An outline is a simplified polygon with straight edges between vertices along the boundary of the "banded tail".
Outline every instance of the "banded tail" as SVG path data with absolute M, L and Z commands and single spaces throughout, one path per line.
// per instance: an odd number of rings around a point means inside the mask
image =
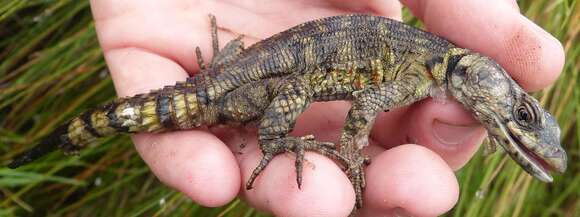
M 209 102 L 219 98 L 226 94 L 224 88 L 211 85 L 211 80 L 215 79 L 218 73 L 216 69 L 236 58 L 243 50 L 242 35 L 227 43 L 220 52 L 217 35 L 217 26 L 215 17 L 210 14 L 211 33 L 213 53 L 213 57 L 207 70 L 202 58 L 200 49 L 196 48 L 197 60 L 202 72 L 184 82 L 179 82 L 174 86 L 167 86 L 160 90 L 148 93 L 120 99 L 96 109 L 90 110 L 71 120 L 58 128 L 46 137 L 35 147 L 15 157 L 8 167 L 15 168 L 37 159 L 50 152 L 61 149 L 66 153 L 76 153 L 82 148 L 97 138 L 123 133 L 158 132 L 173 130 L 191 129 L 203 125 L 210 125 L 218 122 L 218 109 Z
M 190 129 L 203 125 L 217 123 L 217 114 L 215 106 L 210 105 L 205 82 L 209 73 L 199 75 L 184 82 L 180 82 L 173 86 L 167 86 L 160 90 L 125 98 L 118 99 L 106 105 L 85 112 L 60 126 L 41 141 L 38 145 L 14 158 L 12 162 L 8 164 L 8 168 L 16 168 L 37 159 L 50 152 L 61 149 L 67 154 L 75 154 L 86 145 L 98 138 L 122 133 L 159 132 L 174 130 Z

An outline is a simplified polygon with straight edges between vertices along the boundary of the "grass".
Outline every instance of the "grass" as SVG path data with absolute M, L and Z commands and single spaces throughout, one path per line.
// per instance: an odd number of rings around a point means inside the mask
M 68 0 L 55 1 L 45 0 L 15 1 L 0 0 L 0 162 L 4 163 L 62 122 L 83 110 L 114 98 L 114 91 L 96 37 L 88 2 Z M 256 212 L 238 199 L 221 208 L 205 208 L 193 203 L 183 195 L 159 183 L 140 159 L 126 136 L 118 136 L 99 141 L 76 157 L 64 157 L 59 153 L 55 153 L 18 171 L 0 167 L 0 216 L 148 216 L 268 216 Z M 563 143 L 568 152 L 569 160 L 568 170 L 565 175 L 556 176 L 553 184 L 543 184 L 527 175 L 514 163 L 504 155 L 498 153 L 487 158 L 477 154 L 467 166 L 457 173 L 460 182 L 461 194 L 458 204 L 447 216 L 530 216 L 580 216 L 580 146 L 578 121 L 580 117 L 579 53 L 580 5 L 576 0 L 542 1 L 519 1 L 522 12 L 558 38 L 565 46 L 567 62 L 560 79 L 552 86 L 536 94 L 542 103 L 555 114 L 562 128 Z

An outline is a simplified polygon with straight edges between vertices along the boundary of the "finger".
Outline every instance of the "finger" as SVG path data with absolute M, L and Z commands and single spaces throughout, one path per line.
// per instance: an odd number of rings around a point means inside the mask
M 420 102 L 416 103 L 406 111 L 406 115 L 402 117 L 404 120 L 395 123 L 384 120 L 380 120 L 374 130 L 373 134 L 373 138 L 381 143 L 384 141 L 389 144 L 398 144 L 407 143 L 420 144 L 439 154 L 449 165 L 452 169 L 459 169 L 470 159 L 477 150 L 483 140 L 486 136 L 486 131 L 461 104 L 455 101 L 437 101 L 432 99 L 428 99 Z M 380 130 L 398 123 L 399 125 L 397 131 L 398 135 L 384 135 Z
M 427 0 L 417 1 L 403 0 L 403 4 L 409 6 L 413 13 L 423 20 L 428 30 L 449 40 L 460 46 L 480 52 L 491 57 L 504 67 L 516 81 L 526 89 L 532 91 L 540 89 L 554 82 L 562 70 L 564 59 L 564 53 L 561 43 L 548 33 L 519 13 L 515 1 L 503 0 L 489 1 L 485 0 L 465 1 L 458 0 L 446 1 L 431 1 Z
M 397 0 L 363 0 L 359 1 L 337 0 L 329 0 L 333 7 L 341 8 L 341 9 L 352 12 L 365 13 L 371 13 L 377 15 L 386 16 L 398 20 L 402 20 L 402 8 L 401 3 Z
M 133 140 L 139 153 L 157 177 L 166 184 L 184 193 L 197 202 L 206 206 L 220 206 L 230 201 L 237 195 L 240 185 L 240 174 L 234 157 L 227 147 L 211 134 L 200 131 L 183 131 L 160 134 L 143 134 L 133 136 Z M 187 74 L 179 65 L 169 59 L 135 48 L 126 48 L 106 51 L 105 57 L 113 78 L 119 96 L 128 96 L 169 85 L 186 78 Z
M 334 0 L 329 0 L 312 3 L 307 3 L 300 1 L 271 1 L 266 4 L 256 1 L 229 1 L 225 2 L 217 1 L 203 4 L 210 11 L 214 11 L 220 14 L 220 25 L 232 31 L 242 33 L 255 39 L 263 39 L 301 23 L 316 19 L 344 14 L 363 13 L 371 13 L 377 15 L 386 16 L 394 19 L 401 20 L 401 4 L 395 0 L 376 0 L 356 1 Z M 291 14 L 294 16 L 279 16 L 279 14 Z M 254 40 L 249 40 L 249 42 L 257 42 Z
M 450 99 L 446 101 L 428 100 L 416 103 L 413 107 L 395 109 L 386 113 L 379 114 L 376 124 L 372 129 L 370 140 L 388 148 L 407 143 L 411 143 L 424 145 L 437 153 L 454 169 L 459 169 L 473 156 L 486 135 L 486 131 L 461 104 Z M 347 102 L 325 102 L 323 103 L 315 103 L 299 117 L 293 135 L 301 135 L 314 134 L 319 141 L 329 141 L 336 142 L 340 135 L 347 113 L 350 107 Z
M 212 135 L 208 133 L 200 131 L 179 131 L 170 133 L 156 134 L 142 134 L 131 136 L 140 155 L 160 181 L 173 188 L 183 193 L 196 202 L 204 206 L 215 207 L 225 205 L 236 197 L 240 187 L 240 177 L 239 170 L 231 153 L 223 143 Z
M 201 48 L 204 59 L 208 62 L 212 56 L 211 47 L 209 12 L 204 10 L 205 6 L 209 7 L 213 5 L 210 1 L 207 5 L 191 5 L 187 3 L 179 4 L 174 1 L 135 0 L 121 1 L 100 0 L 91 2 L 91 8 L 95 18 L 100 45 L 105 52 L 112 49 L 136 47 L 158 54 L 177 63 L 188 72 L 196 72 L 200 69 L 196 62 L 195 49 L 196 45 Z M 220 31 L 218 35 L 221 46 L 236 36 L 228 31 Z M 218 16 L 218 26 L 221 26 L 221 18 Z
M 443 214 L 452 208 L 458 200 L 459 191 L 457 181 L 453 172 L 439 156 L 428 149 L 417 145 L 402 145 L 381 153 L 373 158 L 373 162 L 367 167 L 367 185 L 366 189 L 373 189 L 364 192 L 365 206 L 360 212 L 361 216 L 383 216 L 387 213 L 395 214 L 400 217 L 403 212 L 408 216 L 438 216 Z
M 243 190 L 242 196 L 255 208 L 272 213 L 276 216 L 347 216 L 354 205 L 354 191 L 348 179 L 340 168 L 334 162 L 323 156 L 308 151 L 305 156 L 302 185 L 299 190 L 296 181 L 296 174 L 294 164 L 295 156 L 289 153 L 277 155 L 255 181 L 251 190 Z M 248 145 L 241 150 L 241 154 L 237 155 L 245 184 L 262 156 L 257 146 L 257 141 L 255 135 L 249 135 L 241 140 L 227 141 L 226 143 L 235 145 L 245 141 Z
M 402 21 L 402 7 L 401 3 L 397 0 L 368 0 L 368 4 L 371 9 L 378 15 L 386 16 L 397 20 Z M 353 1 L 348 1 L 351 2 Z

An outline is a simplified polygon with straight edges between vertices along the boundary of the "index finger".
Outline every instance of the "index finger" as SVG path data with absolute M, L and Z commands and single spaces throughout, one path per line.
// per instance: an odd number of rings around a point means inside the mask
M 411 9 L 414 14 L 424 22 L 428 30 L 451 41 L 461 47 L 471 49 L 493 58 L 523 87 L 529 91 L 537 90 L 545 87 L 554 82 L 562 70 L 564 62 L 564 49 L 559 41 L 527 18 L 520 14 L 516 2 L 512 0 L 480 0 L 466 1 L 456 0 L 442 1 L 420 0 L 416 1 L 405 0 L 401 1 Z

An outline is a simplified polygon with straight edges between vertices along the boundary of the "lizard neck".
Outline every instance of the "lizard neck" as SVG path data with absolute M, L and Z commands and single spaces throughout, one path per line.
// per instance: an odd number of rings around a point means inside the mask
M 425 63 L 427 69 L 430 73 L 434 81 L 437 86 L 443 86 L 447 84 L 447 76 L 455 67 L 461 58 L 472 52 L 462 48 L 450 48 L 446 53 L 441 56 L 437 55 L 427 60 Z

